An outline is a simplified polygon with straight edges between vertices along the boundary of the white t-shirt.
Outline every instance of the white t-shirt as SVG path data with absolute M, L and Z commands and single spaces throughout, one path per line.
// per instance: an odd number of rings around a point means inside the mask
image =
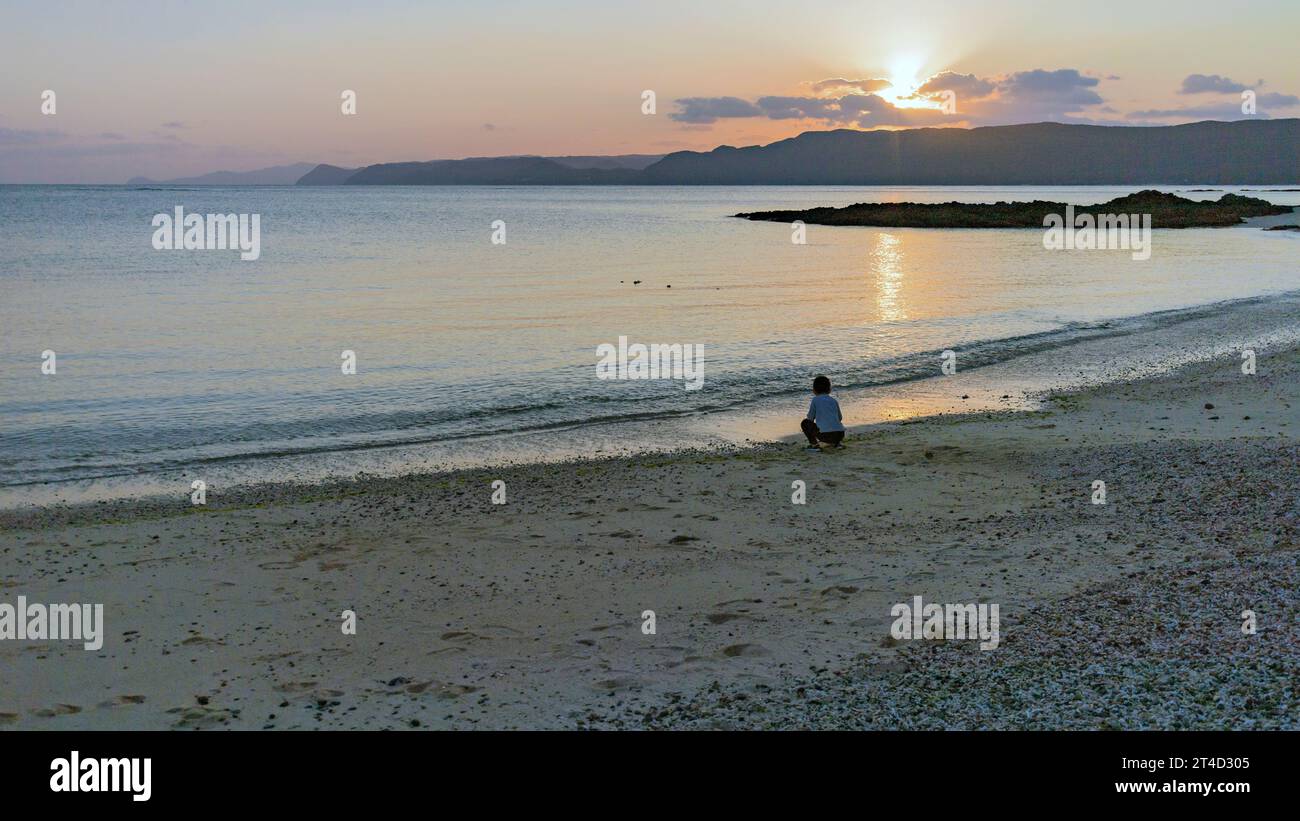
M 813 397 L 806 417 L 814 422 L 820 431 L 825 432 L 845 431 L 842 421 L 842 414 L 837 401 L 828 394 L 818 394 Z

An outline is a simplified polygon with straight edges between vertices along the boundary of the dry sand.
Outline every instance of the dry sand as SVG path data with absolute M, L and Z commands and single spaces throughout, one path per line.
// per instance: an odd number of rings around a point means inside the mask
M 186 487 L 172 499 L 13 511 L 0 516 L 0 601 L 103 602 L 107 637 L 98 653 L 71 642 L 0 641 L 0 728 L 568 728 L 588 726 L 851 726 L 857 711 L 813 715 L 789 686 L 850 673 L 859 690 L 903 667 L 918 644 L 889 639 L 890 607 L 920 594 L 929 602 L 999 602 L 1006 653 L 1015 653 L 1018 627 L 1094 592 L 1205 565 L 1258 574 L 1260 556 L 1295 555 L 1300 478 L 1296 470 L 1300 351 L 1259 351 L 1258 376 L 1242 376 L 1235 356 L 1189 366 L 1172 374 L 1054 397 L 1038 412 L 946 416 L 852 431 L 846 450 L 808 455 L 796 441 L 741 450 L 515 467 L 306 487 L 263 487 L 210 496 L 206 507 L 191 507 Z M 1294 671 L 1294 624 L 1262 605 L 1259 653 Z M 1209 595 L 1188 605 L 1209 629 L 1240 630 L 1239 602 Z M 723 692 L 761 703 L 764 717 L 710 719 L 705 694 Z M 885 708 L 894 720 L 858 721 L 855 726 L 923 726 L 916 699 Z M 931 680 L 941 694 L 962 689 L 962 676 Z M 356 636 L 339 628 L 346 608 L 359 615 Z M 495 479 L 506 481 L 507 504 L 490 504 Z M 1107 505 L 1090 503 L 1096 479 L 1107 482 Z M 807 505 L 791 504 L 794 480 L 806 482 Z M 1044 725 L 1066 710 L 1043 698 Z M 656 633 L 642 632 L 644 610 L 656 612 Z

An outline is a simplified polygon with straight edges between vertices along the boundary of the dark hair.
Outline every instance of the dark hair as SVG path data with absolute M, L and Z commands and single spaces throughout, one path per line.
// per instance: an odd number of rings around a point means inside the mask
M 829 378 L 824 375 L 817 375 L 813 382 L 813 389 L 815 394 L 828 394 L 831 389 L 831 384 Z

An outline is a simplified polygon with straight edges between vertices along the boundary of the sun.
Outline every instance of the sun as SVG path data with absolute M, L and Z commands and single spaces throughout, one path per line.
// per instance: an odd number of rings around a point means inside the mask
M 939 104 L 929 100 L 919 99 L 908 99 L 925 81 L 924 70 L 927 58 L 918 53 L 908 52 L 895 55 L 888 64 L 888 78 L 892 84 L 890 88 L 878 92 L 880 96 L 895 106 L 901 108 L 940 108 Z

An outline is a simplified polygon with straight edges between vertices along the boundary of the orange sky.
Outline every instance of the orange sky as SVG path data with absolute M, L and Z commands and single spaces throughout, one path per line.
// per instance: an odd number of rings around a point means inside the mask
M 1270 97 L 1267 116 L 1300 116 L 1288 99 L 1300 92 L 1300 63 L 1294 58 L 1300 3 L 1101 2 L 1070 12 L 1063 4 L 1001 0 L 977 3 L 748 2 L 318 3 L 313 4 L 146 2 L 112 4 L 17 0 L 0 9 L 5 71 L 0 73 L 0 182 L 118 182 L 135 175 L 162 177 L 303 161 L 355 166 L 375 162 L 511 154 L 655 153 L 767 142 L 807 130 L 880 125 L 882 112 L 873 108 L 870 120 L 792 116 L 810 105 L 785 106 L 776 99 L 813 100 L 850 92 L 814 93 L 811 84 L 829 78 L 891 80 L 883 99 L 942 70 L 954 72 L 993 89 L 983 100 L 958 97 L 959 125 L 1048 119 L 1125 123 L 1168 123 L 1214 118 L 1239 106 L 1239 86 Z M 722 97 L 758 108 L 748 116 L 682 119 L 681 98 L 713 111 Z M 358 92 L 357 116 L 343 117 L 338 96 L 346 88 Z M 641 92 L 655 90 L 659 107 L 653 116 L 641 115 Z M 40 94 L 47 88 L 57 93 L 57 113 L 42 116 Z M 1191 75 L 1205 75 L 1204 89 L 1181 94 Z

